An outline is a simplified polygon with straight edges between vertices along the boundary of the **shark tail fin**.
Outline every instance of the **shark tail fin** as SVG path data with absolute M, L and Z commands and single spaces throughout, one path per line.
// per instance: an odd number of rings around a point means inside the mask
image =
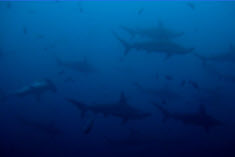
M 156 107 L 163 113 L 163 117 L 162 121 L 164 122 L 168 121 L 166 120 L 169 119 L 170 115 L 170 113 L 164 108 L 156 103 L 153 102 L 152 104 Z
M 205 67 L 207 64 L 206 57 L 204 57 L 196 53 L 194 53 L 194 57 L 195 56 L 201 60 L 202 62 L 203 67 Z
M 126 56 L 129 52 L 131 48 L 131 45 L 124 40 L 119 37 L 116 32 L 113 32 L 113 34 L 117 40 L 119 40 L 124 47 L 125 48 L 124 52 L 124 56 Z
M 85 114 L 87 110 L 87 108 L 85 104 L 80 102 L 73 99 L 67 98 L 64 99 L 66 100 L 77 107 L 81 112 L 81 118 L 84 118 L 85 116 Z
M 134 38 L 135 34 L 135 31 L 125 26 L 122 26 L 121 24 L 120 28 L 127 32 L 131 35 L 131 38 Z

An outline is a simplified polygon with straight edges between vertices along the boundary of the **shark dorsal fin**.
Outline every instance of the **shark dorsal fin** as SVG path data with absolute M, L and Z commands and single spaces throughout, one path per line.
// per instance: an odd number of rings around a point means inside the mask
M 121 92 L 119 103 L 123 105 L 127 104 L 127 99 L 124 93 L 125 92 Z
M 206 115 L 206 111 L 205 106 L 204 104 L 200 104 L 199 109 L 199 113 L 202 115 Z

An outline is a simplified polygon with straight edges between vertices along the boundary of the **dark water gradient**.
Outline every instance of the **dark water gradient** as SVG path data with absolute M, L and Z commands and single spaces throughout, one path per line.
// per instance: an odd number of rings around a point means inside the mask
M 37 102 L 33 96 L 28 96 L 21 98 L 9 95 L 6 100 L 0 102 L 0 157 L 14 157 L 47 157 L 51 156 L 64 157 L 82 156 L 87 157 L 100 156 L 183 157 L 222 156 L 227 157 L 234 156 L 235 132 L 234 81 L 217 78 L 216 74 L 204 68 L 201 61 L 192 54 L 172 57 L 166 60 L 163 54 L 152 53 L 148 54 L 144 51 L 132 50 L 123 60 L 123 53 L 124 49 L 120 42 L 113 36 L 112 30 L 128 41 L 133 40 L 128 33 L 120 29 L 120 25 L 136 28 L 152 27 L 157 26 L 161 20 L 167 28 L 184 32 L 184 36 L 174 39 L 178 43 L 186 47 L 193 47 L 197 53 L 209 56 L 226 52 L 231 44 L 235 44 L 235 2 L 192 2 L 188 3 L 183 1 L 173 2 L 153 1 L 149 2 L 141 1 L 66 1 L 34 2 L 30 1 L 20 2 L 6 2 L 0 1 L 0 81 L 1 95 L 6 95 L 37 80 L 47 78 L 53 81 L 58 89 L 57 93 L 48 92 L 42 95 L 41 101 Z M 129 103 L 133 106 L 144 111 L 151 112 L 152 116 L 142 120 L 130 121 L 123 125 L 120 118 L 95 115 L 95 122 L 90 134 L 85 135 L 82 130 L 86 119 L 81 119 L 80 112 L 71 104 L 65 101 L 65 97 L 73 98 L 86 103 L 105 103 L 117 101 L 122 90 L 126 95 Z M 201 127 L 186 125 L 178 121 L 170 120 L 165 123 L 162 122 L 162 114 L 150 102 L 162 102 L 158 97 L 149 95 L 140 91 L 133 85 L 136 81 L 145 87 L 157 89 L 167 88 L 179 94 L 180 98 L 176 100 L 172 98 L 167 99 L 164 107 L 175 112 L 197 112 L 200 104 L 205 104 L 208 114 L 224 122 L 224 126 L 212 128 L 208 133 Z M 81 61 L 86 57 L 98 71 L 90 74 L 83 74 L 57 65 L 56 56 L 64 60 L 76 60 Z M 108 143 L 106 137 L 115 140 L 128 139 L 130 127 L 140 133 L 139 136 L 144 142 L 138 145 L 125 143 Z M 211 62 L 210 64 L 223 74 L 235 76 L 234 71 L 234 63 Z M 19 117 L 33 122 L 55 127 L 59 129 L 60 133 L 46 131 L 37 125 L 25 125 Z M 200 88 L 195 88 L 187 84 L 184 88 L 179 84 L 184 80 L 191 80 L 197 83 Z M 164 75 L 170 75 L 174 80 L 165 80 Z M 146 38 L 137 37 L 140 42 Z M 158 139 L 153 142 L 147 142 L 151 139 Z

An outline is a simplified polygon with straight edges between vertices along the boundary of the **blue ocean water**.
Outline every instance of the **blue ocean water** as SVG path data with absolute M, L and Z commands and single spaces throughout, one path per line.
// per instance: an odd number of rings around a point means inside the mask
M 0 1 L 0 145 L 0 157 L 78 157 L 108 156 L 121 157 L 190 157 L 212 157 L 216 156 L 231 157 L 235 156 L 235 110 L 234 103 L 235 75 L 234 71 L 235 67 L 235 2 L 212 1 L 208 2 L 186 1 L 49 1 L 16 1 L 12 2 Z

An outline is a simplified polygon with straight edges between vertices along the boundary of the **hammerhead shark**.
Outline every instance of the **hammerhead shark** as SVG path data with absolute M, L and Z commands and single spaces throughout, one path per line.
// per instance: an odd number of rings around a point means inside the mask
M 206 132 L 210 132 L 209 131 L 212 127 L 219 126 L 225 125 L 222 122 L 207 114 L 206 109 L 205 111 L 205 106 L 201 104 L 198 112 L 192 113 L 182 113 L 170 112 L 166 109 L 159 105 L 155 103 L 152 104 L 155 106 L 162 112 L 163 116 L 163 121 L 164 123 L 167 119 L 171 119 L 178 120 L 184 123 L 185 124 L 189 124 L 199 126 L 204 128 Z
M 209 61 L 218 62 L 228 62 L 235 63 L 235 46 L 231 44 L 229 50 L 227 52 L 223 53 L 213 56 L 208 57 L 198 54 L 193 54 L 197 57 L 202 61 L 203 65 L 207 65 L 205 64 Z
M 166 59 L 169 59 L 171 56 L 176 55 L 183 55 L 191 53 L 194 49 L 195 48 L 186 48 L 172 41 L 168 40 L 164 40 L 154 41 L 156 40 L 138 42 L 130 43 L 129 43 L 120 37 L 114 32 L 113 33 L 116 39 L 120 41 L 120 42 L 124 47 L 125 48 L 124 52 L 124 56 L 126 56 L 129 52 L 131 49 L 142 50 L 146 51 L 148 53 L 161 53 L 166 54 Z
M 88 105 L 81 102 L 77 101 L 73 99 L 66 98 L 66 100 L 74 105 L 80 110 L 81 110 L 81 115 L 83 118 L 86 112 L 90 111 L 96 114 L 96 113 L 100 113 L 104 115 L 106 117 L 110 115 L 121 118 L 124 125 L 128 120 L 138 120 L 146 118 L 152 115 L 150 114 L 152 113 L 145 112 L 136 108 L 133 107 L 127 103 L 126 97 L 123 92 L 122 92 L 120 96 L 120 99 L 116 102 L 106 104 L 102 104 Z
M 41 95 L 46 92 L 49 91 L 51 91 L 55 93 L 57 92 L 57 89 L 55 85 L 51 80 L 47 79 L 43 79 L 43 80 L 36 81 L 33 83 L 20 89 L 15 91 L 16 92 L 14 92 L 9 95 L 15 95 L 21 97 L 22 97 L 30 95 L 34 95 L 37 101 L 40 101 L 41 99 Z
M 138 35 L 142 37 L 146 37 L 151 39 L 154 40 L 166 40 L 183 36 L 184 34 L 184 32 L 177 32 L 169 29 L 164 26 L 162 22 L 159 21 L 157 27 L 144 28 L 134 29 L 124 26 L 120 26 L 121 28 L 122 29 L 127 32 L 133 37 L 137 36 Z
M 88 61 L 86 57 L 81 61 L 63 61 L 57 57 L 56 56 L 56 60 L 57 64 L 61 66 L 75 71 L 86 74 L 92 73 L 96 71 L 95 67 L 91 64 Z

